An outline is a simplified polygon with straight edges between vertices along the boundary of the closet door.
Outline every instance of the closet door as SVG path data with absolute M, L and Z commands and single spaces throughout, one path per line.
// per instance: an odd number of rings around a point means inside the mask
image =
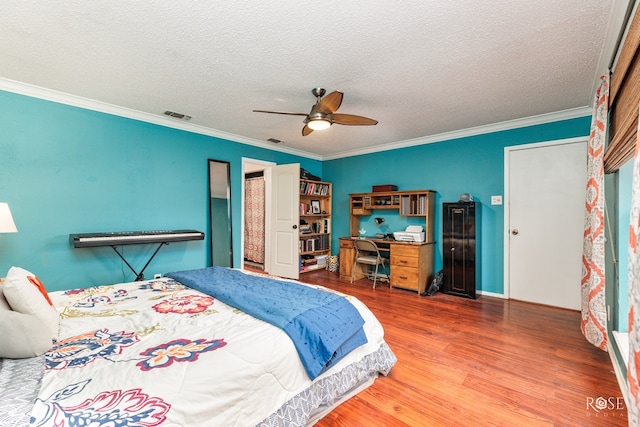
M 587 137 L 576 139 L 513 147 L 506 151 L 505 170 L 508 174 L 505 210 L 505 224 L 508 231 L 505 242 L 505 288 L 509 290 L 508 298 L 577 310 L 581 308 L 582 251 L 583 247 L 585 199 L 585 184 L 587 180 Z

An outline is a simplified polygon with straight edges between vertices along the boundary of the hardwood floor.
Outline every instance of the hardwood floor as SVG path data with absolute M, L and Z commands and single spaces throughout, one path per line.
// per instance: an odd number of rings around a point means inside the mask
M 595 348 L 585 340 L 580 331 L 580 316 L 578 312 L 516 301 L 482 296 L 472 300 L 437 293 L 431 297 L 421 297 L 413 292 L 389 288 L 385 283 L 372 290 L 370 281 L 363 279 L 352 284 L 327 271 L 318 271 L 301 275 L 301 281 L 319 284 L 354 296 L 366 304 L 379 319 L 385 330 L 385 339 L 399 360 L 388 377 L 381 377 L 369 388 L 343 404 L 315 425 L 319 427 L 340 426 L 589 426 L 627 426 L 626 409 L 608 354 Z M 604 409 L 595 402 L 599 398 L 608 405 Z

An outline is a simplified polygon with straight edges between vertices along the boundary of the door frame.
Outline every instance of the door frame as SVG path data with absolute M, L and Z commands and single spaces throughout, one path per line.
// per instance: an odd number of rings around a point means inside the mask
M 505 299 L 510 299 L 510 190 L 509 186 L 510 170 L 510 156 L 511 152 L 520 150 L 537 148 L 583 142 L 588 142 L 589 135 L 550 141 L 510 146 L 504 148 L 504 195 L 503 202 L 504 218 L 503 239 L 504 243 L 503 264 L 503 294 Z
M 262 170 L 264 171 L 265 187 L 265 248 L 265 253 L 264 270 L 269 271 L 270 265 L 270 261 L 267 257 L 270 246 L 270 229 L 268 229 L 270 222 L 267 217 L 269 212 L 266 205 L 270 199 L 270 168 L 277 163 L 256 159 L 241 157 L 241 196 L 240 253 L 240 269 L 244 269 L 244 248 L 245 228 L 244 224 L 245 212 L 245 174 L 251 172 Z

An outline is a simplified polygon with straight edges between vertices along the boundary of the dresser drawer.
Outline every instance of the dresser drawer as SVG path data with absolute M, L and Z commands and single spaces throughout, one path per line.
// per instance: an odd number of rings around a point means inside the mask
M 419 257 L 420 245 L 401 244 L 393 244 L 392 254 L 393 254 L 399 257 Z
M 354 247 L 353 240 L 349 239 L 340 239 L 339 244 L 340 244 L 340 248 L 348 248 L 353 249 Z
M 404 256 L 398 255 L 394 251 L 391 255 L 390 261 L 391 265 L 417 268 L 419 264 L 419 257 Z
M 392 287 L 396 287 L 413 290 L 418 290 L 418 277 L 419 273 L 416 268 L 396 266 L 397 265 L 391 265 L 391 277 L 390 279 Z

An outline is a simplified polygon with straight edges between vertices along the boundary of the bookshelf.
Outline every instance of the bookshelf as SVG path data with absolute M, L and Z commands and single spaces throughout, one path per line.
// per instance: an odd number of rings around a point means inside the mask
M 328 256 L 331 255 L 331 225 L 332 184 L 327 182 L 306 180 L 300 179 L 300 199 L 299 214 L 300 218 L 299 237 L 300 274 L 318 269 L 325 268 Z

